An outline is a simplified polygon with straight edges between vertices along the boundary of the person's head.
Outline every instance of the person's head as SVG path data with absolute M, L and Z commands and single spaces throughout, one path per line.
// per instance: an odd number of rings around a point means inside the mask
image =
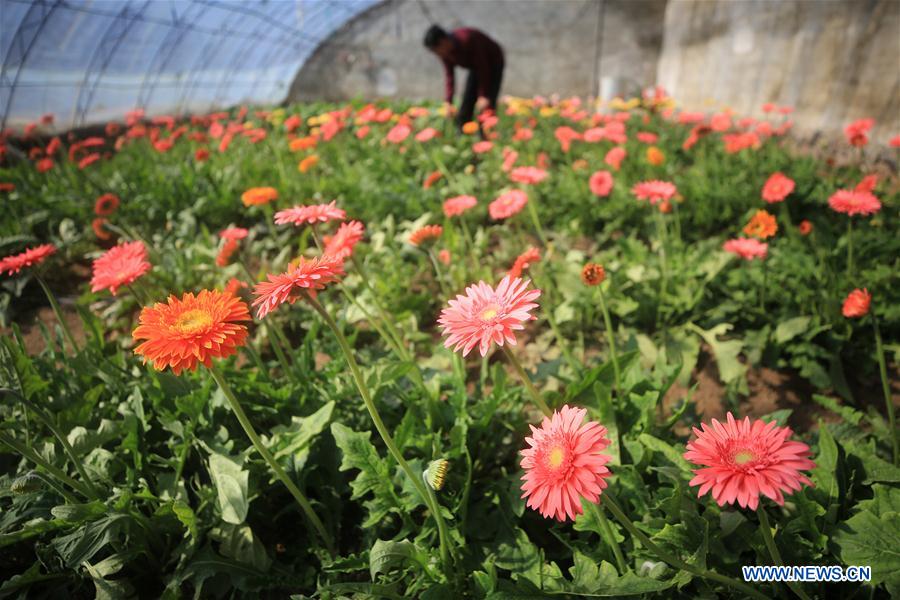
M 451 37 L 444 29 L 437 25 L 431 25 L 426 32 L 424 39 L 424 45 L 431 51 L 442 58 L 447 58 L 452 51 L 453 46 Z

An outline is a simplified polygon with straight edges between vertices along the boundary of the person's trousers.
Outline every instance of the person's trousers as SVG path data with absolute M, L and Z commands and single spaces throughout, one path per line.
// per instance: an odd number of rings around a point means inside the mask
M 470 69 L 459 110 L 457 114 L 457 124 L 460 128 L 464 124 L 473 120 L 474 109 L 478 98 L 479 82 L 476 72 Z M 487 99 L 491 110 L 497 111 L 497 102 L 503 75 L 504 63 L 492 65 L 492 71 L 493 77 L 487 90 Z

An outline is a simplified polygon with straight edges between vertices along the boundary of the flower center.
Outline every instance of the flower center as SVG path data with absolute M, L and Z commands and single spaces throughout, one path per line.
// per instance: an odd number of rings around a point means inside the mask
M 500 312 L 500 307 L 496 303 L 492 303 L 485 308 L 480 314 L 480 318 L 485 321 L 488 321 L 495 318 Z
M 212 323 L 212 317 L 208 313 L 198 309 L 194 309 L 185 312 L 176 319 L 175 328 L 184 333 L 195 333 L 205 328 L 209 327 Z
M 739 465 L 743 465 L 755 460 L 756 457 L 752 451 L 747 449 L 742 449 L 744 450 L 740 450 L 734 454 L 733 459 L 734 463 Z
M 564 460 L 565 456 L 565 452 L 561 446 L 555 446 L 550 452 L 548 458 L 548 463 L 551 468 L 555 469 L 559 468 L 562 464 Z

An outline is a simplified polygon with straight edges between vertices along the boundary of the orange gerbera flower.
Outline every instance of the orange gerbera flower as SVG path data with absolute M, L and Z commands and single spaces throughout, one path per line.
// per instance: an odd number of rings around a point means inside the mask
M 469 121 L 462 126 L 462 132 L 469 135 L 479 132 L 479 126 L 477 122 L 473 121 Z
M 241 199 L 244 205 L 247 206 L 261 205 L 266 204 L 278 198 L 278 191 L 272 187 L 254 187 L 246 191 L 242 194 Z
M 757 237 L 760 239 L 766 239 L 775 235 L 778 228 L 776 220 L 774 216 L 764 210 L 757 210 L 757 211 L 743 230 L 746 235 Z
M 443 229 L 441 225 L 427 225 L 415 231 L 410 235 L 409 240 L 411 245 L 418 246 L 428 240 L 435 239 L 441 236 Z
M 290 265 L 285 273 L 274 275 L 267 275 L 268 281 L 256 284 L 253 294 L 257 297 L 251 305 L 257 308 L 257 318 L 261 319 L 273 310 L 285 302 L 292 304 L 298 299 L 301 290 L 306 290 L 310 295 L 315 296 L 316 290 L 320 290 L 344 273 L 342 259 L 332 256 L 325 255 L 311 259 L 300 257 L 296 263 Z
M 531 264 L 540 260 L 540 253 L 538 248 L 534 247 L 529 247 L 528 249 L 517 257 L 513 265 L 508 272 L 508 276 L 512 278 L 517 278 L 521 277 L 523 271 L 529 268 Z
M 581 274 L 581 278 L 584 284 L 590 286 L 594 286 L 598 285 L 604 281 L 606 277 L 605 269 L 601 264 L 595 263 L 588 263 L 584 265 Z
M 848 294 L 842 306 L 842 314 L 848 318 L 859 318 L 865 316 L 869 311 L 871 300 L 871 295 L 866 288 L 861 289 L 855 289 Z
M 424 181 L 422 185 L 423 189 L 430 189 L 435 183 L 441 179 L 443 175 L 440 170 L 435 170 L 428 175 Z
M 655 146 L 649 146 L 646 151 L 646 156 L 647 160 L 651 165 L 656 166 L 662 165 L 665 161 L 665 155 L 660 149 Z
M 300 161 L 298 165 L 298 171 L 302 173 L 307 173 L 311 169 L 318 164 L 319 160 L 319 156 L 315 154 L 311 154 Z
M 313 148 L 316 147 L 318 140 L 316 136 L 305 136 L 307 137 L 296 138 L 289 143 L 289 149 L 294 152 Z
M 163 370 L 169 366 L 177 376 L 184 370 L 195 371 L 199 362 L 210 368 L 212 358 L 225 358 L 235 353 L 244 343 L 248 334 L 246 326 L 240 323 L 251 318 L 246 304 L 232 294 L 215 290 L 202 290 L 196 296 L 188 291 L 179 299 L 170 295 L 166 303 L 158 303 L 142 309 L 138 326 L 133 333 L 134 340 L 146 340 L 135 348 L 135 353 L 144 357 L 144 362 L 151 362 L 156 370 Z

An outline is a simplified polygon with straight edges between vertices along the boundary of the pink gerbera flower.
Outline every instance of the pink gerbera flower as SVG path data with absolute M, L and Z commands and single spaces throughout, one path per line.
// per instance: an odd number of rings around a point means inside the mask
M 529 247 L 528 249 L 517 257 L 513 265 L 508 272 L 508 276 L 512 278 L 517 278 L 521 276 L 522 272 L 530 267 L 530 265 L 540 260 L 540 253 L 538 248 L 534 247 Z
M 625 149 L 620 146 L 616 146 L 607 152 L 604 158 L 604 162 L 617 171 L 619 170 L 622 162 L 626 157 L 627 154 Z
M 497 220 L 508 218 L 515 215 L 523 209 L 528 201 L 528 196 L 523 190 L 511 190 L 502 194 L 489 205 L 489 213 L 492 219 Z
M 746 260 L 761 259 L 765 259 L 767 255 L 768 244 L 757 240 L 753 238 L 744 238 L 742 237 L 726 241 L 723 245 L 723 250 L 736 255 Z
M 786 197 L 792 193 L 795 187 L 795 181 L 779 172 L 774 172 L 765 183 L 762 192 L 762 199 L 769 203 L 774 203 L 783 201 Z
M 611 193 L 614 182 L 612 174 L 608 171 L 602 170 L 592 174 L 589 181 L 589 186 L 592 193 L 599 197 L 606 197 Z
M 342 220 L 346 218 L 345 211 L 336 207 L 336 200 L 328 204 L 310 205 L 308 206 L 300 205 L 287 209 L 276 212 L 275 219 L 275 224 L 292 224 L 298 226 L 305 224 L 315 224 L 321 222 L 323 223 L 333 219 Z
M 506 276 L 495 289 L 483 281 L 466 288 L 465 295 L 457 295 L 441 313 L 438 322 L 446 339 L 443 345 L 456 351 L 462 349 L 464 357 L 478 344 L 480 355 L 485 357 L 493 342 L 503 347 L 504 343 L 516 345 L 514 331 L 524 329 L 524 322 L 535 318 L 529 312 L 539 305 L 534 302 L 540 295 L 540 290 L 527 290 L 530 281 Z
M 343 260 L 351 256 L 355 245 L 362 239 L 364 232 L 364 225 L 358 221 L 352 221 L 350 222 L 341 224 L 334 236 L 323 236 L 323 241 L 325 245 L 323 254 L 336 257 Z
M 243 239 L 244 239 L 248 236 L 249 232 L 247 229 L 239 227 L 230 227 L 222 230 L 219 234 L 220 238 L 227 240 L 233 240 L 237 241 Z
M 387 141 L 397 144 L 405 140 L 411 134 L 411 128 L 405 124 L 401 123 L 396 125 L 390 130 L 386 136 Z
M 94 261 L 92 266 L 93 274 L 91 282 L 91 292 L 97 292 L 107 288 L 114 297 L 118 290 L 121 286 L 129 285 L 152 268 L 147 259 L 147 249 L 141 241 L 120 244 L 112 248 Z
M 525 470 L 522 498 L 527 498 L 528 507 L 537 510 L 545 517 L 553 517 L 561 521 L 572 519 L 583 512 L 581 497 L 596 504 L 611 474 L 606 465 L 612 457 L 601 452 L 610 445 L 606 428 L 594 421 L 584 422 L 587 411 L 582 408 L 574 408 L 566 405 L 543 420 L 540 428 L 531 427 L 532 435 L 524 440 L 531 446 L 521 451 L 521 467 Z
M 57 251 L 53 244 L 44 244 L 33 248 L 28 248 L 23 252 L 18 254 L 5 257 L 0 260 L 0 273 L 6 272 L 9 275 L 19 272 L 22 268 L 26 268 L 38 264 Z
M 467 195 L 462 195 L 447 199 L 443 204 L 443 210 L 446 217 L 458 216 L 477 205 L 477 200 L 475 197 Z
M 652 205 L 656 205 L 657 203 L 669 200 L 676 194 L 677 190 L 676 186 L 669 182 L 654 180 L 637 183 L 633 186 L 632 191 L 639 200 L 648 200 Z
M 529 185 L 535 184 L 539 183 L 547 178 L 548 174 L 546 170 L 532 166 L 523 166 L 514 168 L 510 174 L 510 178 L 512 181 Z
M 257 308 L 257 318 L 262 318 L 286 301 L 293 305 L 303 289 L 314 297 L 317 290 L 323 289 L 327 284 L 331 283 L 344 273 L 342 260 L 332 256 L 326 255 L 311 259 L 299 258 L 295 264 L 290 265 L 286 272 L 278 275 L 267 274 L 268 281 L 257 283 L 253 293 L 257 297 L 251 305 Z
M 705 468 L 693 469 L 695 476 L 688 485 L 699 486 L 698 496 L 703 496 L 711 490 L 714 499 L 720 506 L 737 503 L 743 508 L 757 509 L 760 493 L 780 505 L 784 504 L 784 493 L 790 494 L 801 489 L 803 485 L 814 485 L 801 471 L 815 468 L 815 463 L 809 459 L 810 449 L 805 443 L 788 440 L 792 433 L 791 428 L 778 426 L 775 422 L 751 421 L 749 416 L 738 422 L 729 411 L 725 425 L 713 418 L 712 425 L 702 424 L 702 430 L 693 428 L 696 439 L 688 443 L 684 458 Z
M 837 191 L 829 198 L 828 203 L 831 208 L 837 212 L 843 213 L 849 216 L 859 215 L 870 215 L 878 212 L 881 208 L 881 203 L 871 192 L 863 191 L 841 189 Z
M 429 141 L 434 138 L 438 135 L 438 131 L 432 127 L 428 127 L 418 132 L 415 136 L 416 141 L 423 142 Z

